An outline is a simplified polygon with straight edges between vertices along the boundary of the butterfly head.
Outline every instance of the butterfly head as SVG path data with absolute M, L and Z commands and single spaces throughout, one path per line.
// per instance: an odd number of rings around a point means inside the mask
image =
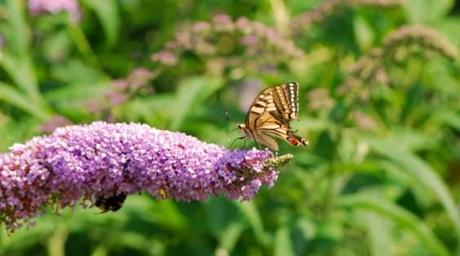
M 248 129 L 245 124 L 238 124 L 237 128 L 241 130 L 246 134 L 248 134 Z

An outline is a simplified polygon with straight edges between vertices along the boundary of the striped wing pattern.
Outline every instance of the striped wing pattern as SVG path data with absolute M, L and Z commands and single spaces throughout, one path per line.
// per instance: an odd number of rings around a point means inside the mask
M 299 107 L 298 102 L 298 84 L 292 82 L 287 84 L 279 86 L 274 87 L 274 101 L 278 110 L 280 111 L 283 120 L 294 120 L 298 118 L 298 111 Z
M 279 137 L 285 140 L 292 145 L 298 146 L 307 145 L 307 141 L 290 130 L 289 121 L 298 119 L 298 83 L 291 82 L 286 84 L 269 88 L 264 90 L 255 98 L 248 111 L 245 124 L 239 126 L 246 134 L 257 142 L 266 146 L 273 150 L 278 151 L 278 144 L 271 136 Z

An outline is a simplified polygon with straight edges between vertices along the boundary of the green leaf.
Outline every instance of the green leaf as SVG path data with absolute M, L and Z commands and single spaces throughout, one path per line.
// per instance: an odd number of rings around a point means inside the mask
M 220 243 L 219 247 L 230 253 L 233 249 L 237 243 L 238 240 L 241 235 L 242 231 L 244 230 L 245 226 L 243 223 L 239 222 L 232 222 L 232 223 L 228 225 L 225 229 L 222 230 L 220 238 Z
M 50 113 L 48 112 L 40 106 L 35 105 L 21 92 L 10 85 L 6 84 L 7 83 L 0 82 L 0 100 L 4 101 L 17 107 L 31 114 L 40 119 L 45 120 L 50 116 Z
M 372 196 L 366 195 L 356 194 L 354 195 L 343 196 L 339 198 L 337 202 L 339 206 L 349 208 L 354 210 L 359 209 L 363 209 L 371 211 L 393 221 L 393 222 L 410 230 L 422 241 L 421 245 L 425 245 L 431 251 L 433 255 L 449 255 L 449 253 L 445 246 L 440 242 L 425 223 L 417 218 L 417 217 L 408 211 L 396 205 Z
M 354 32 L 357 42 L 360 47 L 361 51 L 365 51 L 371 47 L 375 39 L 375 35 L 373 30 L 368 21 L 361 16 L 357 15 L 354 19 Z
M 272 15 L 275 21 L 276 27 L 279 31 L 283 32 L 288 31 L 289 27 L 288 28 L 289 22 L 289 18 L 290 16 L 287 9 L 286 4 L 283 0 L 269 0 L 270 6 L 271 4 Z
M 93 9 L 100 21 L 103 28 L 106 39 L 106 43 L 108 47 L 113 47 L 117 40 L 118 40 L 120 27 L 120 19 L 118 11 L 118 6 L 117 1 L 97 1 L 87 0 L 83 2 L 91 9 Z
M 23 56 L 27 55 L 29 49 L 30 37 L 30 31 L 26 23 L 24 12 L 24 5 L 27 1 L 10 0 L 6 0 L 6 7 L 8 15 L 8 19 L 5 20 L 8 22 L 6 37 L 13 52 L 19 56 Z
M 164 93 L 162 94 L 155 94 L 149 97 L 143 98 L 136 98 L 125 103 L 122 108 L 118 109 L 116 116 L 124 120 L 142 120 L 150 125 L 160 128 L 164 129 L 168 128 L 168 124 L 172 116 L 174 116 L 174 110 L 164 106 L 169 106 L 173 101 L 174 95 Z
M 444 123 L 457 131 L 460 131 L 460 115 L 457 114 L 447 110 L 441 112 L 437 115 L 434 117 L 437 119 L 443 123 Z
M 458 35 L 458 31 L 460 31 L 460 17 L 456 16 L 448 16 L 450 17 L 441 20 L 433 26 L 437 29 L 453 43 L 458 46 L 460 45 L 460 38 Z
M 120 234 L 115 238 L 118 238 L 114 242 L 114 244 L 120 245 L 129 248 L 136 250 L 142 250 L 149 247 L 147 247 L 150 243 L 150 241 L 143 235 L 139 233 L 134 232 L 130 232 L 126 230 L 124 232 L 120 232 Z
M 151 197 L 144 195 L 139 196 L 135 195 L 130 195 L 124 206 L 123 206 L 130 215 L 135 215 L 138 219 L 150 224 L 156 224 L 169 229 L 174 230 L 185 230 L 187 223 L 188 219 L 182 213 L 174 202 L 170 200 L 154 201 Z M 147 211 L 149 214 L 145 214 Z
M 391 248 L 394 241 L 391 235 L 392 231 L 391 232 L 390 226 L 387 220 L 380 215 L 376 214 L 373 212 L 363 211 L 360 215 L 359 219 L 362 220 L 367 229 L 368 235 L 369 233 L 371 255 L 378 256 L 389 256 L 393 255 Z
M 37 104 L 44 104 L 38 88 L 38 85 L 35 73 L 34 66 L 31 59 L 27 56 L 22 57 L 10 55 L 5 53 L 1 60 L 0 64 L 5 70 L 9 75 L 17 86 L 21 88 L 28 96 L 29 100 L 33 101 Z
M 369 139 L 368 141 L 372 149 L 396 163 L 405 169 L 413 178 L 417 180 L 420 185 L 426 187 L 428 191 L 432 192 L 443 206 L 452 222 L 460 240 L 460 214 L 456 207 L 455 203 L 446 186 L 442 180 L 434 170 L 425 162 L 415 155 L 402 149 L 398 144 L 383 141 L 376 139 Z
M 174 111 L 171 127 L 172 130 L 179 130 L 183 124 L 184 121 L 187 115 L 191 112 L 197 107 L 205 103 L 206 98 L 207 99 L 223 86 L 223 81 L 220 79 L 208 77 L 192 77 L 184 80 L 180 83 L 174 99 L 170 104 L 170 109 Z
M 268 235 L 265 231 L 263 226 L 262 219 L 257 208 L 252 201 L 247 201 L 249 202 L 235 202 L 236 206 L 240 209 L 241 213 L 243 214 L 252 228 L 257 239 L 262 245 L 266 245 L 268 244 L 270 239 Z
M 98 58 L 98 56 L 94 53 L 89 41 L 88 40 L 86 36 L 82 30 L 79 23 L 76 23 L 67 18 L 67 24 L 66 28 L 69 35 L 72 39 L 75 45 L 87 63 L 91 64 L 92 66 L 100 68 L 100 64 Z
M 405 10 L 408 20 L 412 23 L 427 23 L 436 21 L 445 16 L 446 16 L 453 6 L 454 2 L 453 0 L 407 0 L 403 2 L 403 9 Z
M 295 255 L 294 249 L 293 248 L 292 241 L 290 235 L 289 228 L 286 226 L 281 226 L 277 231 L 275 235 L 274 246 L 274 255 L 277 256 L 284 256 L 284 255 L 288 256 Z

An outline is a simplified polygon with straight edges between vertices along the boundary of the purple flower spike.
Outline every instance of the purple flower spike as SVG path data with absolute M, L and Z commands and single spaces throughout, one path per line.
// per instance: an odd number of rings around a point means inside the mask
M 13 145 L 8 153 L 0 154 L 0 221 L 5 223 L 10 232 L 31 218 L 47 205 L 54 205 L 58 208 L 76 204 L 82 199 L 108 198 L 137 193 L 146 191 L 158 199 L 172 198 L 178 200 L 204 200 L 211 196 L 222 194 L 231 199 L 249 200 L 255 195 L 262 185 L 273 186 L 278 174 L 275 168 L 292 159 L 290 155 L 275 157 L 269 150 L 229 150 L 213 144 L 209 144 L 182 133 L 159 130 L 140 124 L 110 124 L 103 122 L 96 122 L 89 125 L 70 126 L 58 129 L 48 136 L 34 138 L 26 143 Z

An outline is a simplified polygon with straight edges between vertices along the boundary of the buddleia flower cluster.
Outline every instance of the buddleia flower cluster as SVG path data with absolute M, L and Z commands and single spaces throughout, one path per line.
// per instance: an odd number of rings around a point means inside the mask
M 307 100 L 308 104 L 307 108 L 312 111 L 322 111 L 329 110 L 333 107 L 335 103 L 333 98 L 330 96 L 329 91 L 325 88 L 316 88 L 312 90 L 307 94 Z
M 194 22 L 190 25 L 185 26 L 176 34 L 174 39 L 166 43 L 163 49 L 155 53 L 151 57 L 152 61 L 167 66 L 172 66 L 178 64 L 182 54 L 186 52 L 193 52 L 194 54 L 207 61 L 207 68 L 215 73 L 220 73 L 227 68 L 241 68 L 241 70 L 272 71 L 279 63 L 287 62 L 293 58 L 301 58 L 303 54 L 302 50 L 296 47 L 294 43 L 275 29 L 257 21 L 253 21 L 245 17 L 241 17 L 234 20 L 230 17 L 224 14 L 220 14 L 214 16 L 211 22 L 203 21 Z
M 293 33 L 297 34 L 315 24 L 318 24 L 323 22 L 329 17 L 337 13 L 341 10 L 348 7 L 369 7 L 383 9 L 401 7 L 403 0 L 324 0 L 319 4 L 312 9 L 308 11 L 302 13 L 292 19 L 290 26 Z
M 113 109 L 118 106 L 121 105 L 140 93 L 152 93 L 152 88 L 148 86 L 151 80 L 156 76 L 157 72 L 141 67 L 139 67 L 132 70 L 126 77 L 113 80 L 108 90 L 102 95 L 89 100 L 86 102 L 86 106 L 89 111 L 94 114 L 96 119 L 114 122 L 117 121 L 113 113 Z
M 338 89 L 339 94 L 348 95 L 355 93 L 359 100 L 367 100 L 369 96 L 369 85 L 374 84 L 379 84 L 386 85 L 390 83 L 390 78 L 388 74 L 387 69 L 390 65 L 406 61 L 412 54 L 417 53 L 426 56 L 435 53 L 451 61 L 455 61 L 459 56 L 457 47 L 446 38 L 438 32 L 428 27 L 420 25 L 404 26 L 388 35 L 384 41 L 381 47 L 377 47 L 371 50 L 356 61 L 351 68 L 349 77 Z
M 79 4 L 77 0 L 28 0 L 28 8 L 30 12 L 34 15 L 40 15 L 46 13 L 55 14 L 61 12 L 66 12 L 69 14 L 73 21 L 79 21 L 81 18 L 81 12 Z
M 49 136 L 36 137 L 25 143 L 13 145 L 8 152 L 0 154 L 0 222 L 5 224 L 9 232 L 14 230 L 48 207 L 61 208 L 83 202 L 106 203 L 113 199 L 122 198 L 133 193 L 147 192 L 157 199 L 171 199 L 187 201 L 196 200 L 202 201 L 211 196 L 222 195 L 230 199 L 250 200 L 262 186 L 272 186 L 278 177 L 276 167 L 286 163 L 293 156 L 274 157 L 269 150 L 230 150 L 217 145 L 203 142 L 186 134 L 155 129 L 147 125 L 134 124 L 96 122 L 88 125 L 76 125 L 59 128 Z

